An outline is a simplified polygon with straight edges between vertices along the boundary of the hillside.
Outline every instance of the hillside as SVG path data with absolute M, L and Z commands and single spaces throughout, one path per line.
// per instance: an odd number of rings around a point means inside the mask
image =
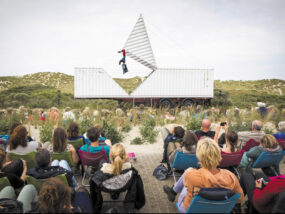
M 74 77 L 62 73 L 44 72 L 41 73 L 29 74 L 28 75 L 11 77 L 0 77 L 0 95 L 2 102 L 0 105 L 3 107 L 10 105 L 11 103 L 16 106 L 22 102 L 31 106 L 40 106 L 43 102 L 47 106 L 51 105 L 60 95 L 67 105 L 68 101 L 72 105 L 73 101 L 74 85 Z M 222 91 L 222 94 L 227 94 L 232 105 L 236 106 L 243 107 L 247 104 L 251 104 L 256 105 L 256 102 L 260 101 L 264 102 L 268 105 L 273 104 L 279 106 L 285 104 L 285 81 L 276 79 L 263 79 L 265 80 L 247 81 L 220 81 L 218 80 L 214 82 L 215 98 L 218 99 L 221 93 L 218 91 Z M 141 83 L 143 78 L 137 77 L 125 79 L 114 78 L 115 81 L 129 94 Z M 56 94 L 59 89 L 62 95 Z
M 30 74 L 22 76 L 0 77 L 0 91 L 6 90 L 14 87 L 34 85 L 39 85 L 51 87 L 61 91 L 63 93 L 72 93 L 73 95 L 74 87 L 74 78 L 73 76 L 61 73 L 51 72 L 38 72 L 40 73 Z

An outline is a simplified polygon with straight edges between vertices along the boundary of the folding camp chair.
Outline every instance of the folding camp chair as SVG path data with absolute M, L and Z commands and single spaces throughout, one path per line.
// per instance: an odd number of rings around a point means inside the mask
M 3 177 L 1 178 L 0 179 L 0 191 L 7 186 L 11 186 L 10 182 L 7 177 Z
M 66 160 L 70 167 L 73 167 L 74 165 L 74 164 L 71 152 L 70 151 L 66 151 L 64 152 L 58 153 L 54 152 L 50 153 L 51 156 L 53 160 Z
M 242 148 L 242 150 L 248 151 L 252 148 L 256 146 L 259 146 L 261 144 L 253 139 L 251 139 L 247 142 L 246 143 Z
M 34 185 L 38 192 L 39 192 L 43 184 L 47 179 L 37 179 L 31 176 L 26 176 L 26 180 L 27 184 L 31 184 Z M 64 184 L 68 186 L 68 182 L 66 177 L 65 174 L 62 174 L 55 177 L 58 178 L 62 181 L 63 181 Z
M 175 158 L 171 167 L 175 183 L 176 183 L 176 179 L 174 169 L 179 170 L 185 170 L 189 168 L 190 167 L 199 168 L 199 161 L 195 154 L 185 154 L 181 152 L 177 152 Z
M 252 164 L 251 168 L 261 168 L 270 167 L 272 169 L 276 176 L 280 175 L 278 173 L 273 166 L 278 166 L 280 162 L 285 154 L 283 150 L 283 152 L 277 153 L 266 152 L 262 152 L 255 162 L 250 164 L 251 166 Z
M 84 169 L 84 172 L 82 180 L 82 185 L 85 186 L 91 186 L 89 185 L 84 183 L 84 181 L 87 176 L 91 177 L 92 176 L 92 172 L 90 173 L 88 172 L 88 168 L 90 168 L 97 169 L 101 161 L 104 160 L 107 162 L 108 159 L 107 158 L 106 152 L 103 150 L 100 151 L 95 153 L 86 152 L 81 150 L 78 150 L 82 166 L 82 169 Z
M 190 205 L 186 211 L 186 213 L 230 213 L 234 207 L 238 200 L 240 196 L 240 193 L 238 193 L 229 198 L 225 200 L 219 201 L 209 200 L 202 197 L 198 195 L 194 196 L 194 197 Z M 178 206 L 178 203 L 176 205 L 179 212 Z
M 231 171 L 240 179 L 240 176 L 238 171 L 237 168 L 240 164 L 242 158 L 245 151 L 243 149 L 242 151 L 230 153 L 227 154 L 223 153 L 221 154 L 222 158 L 222 159 L 218 167 L 219 168 L 229 169 Z
M 76 151 L 80 149 L 80 147 L 84 145 L 84 139 L 83 138 L 79 138 L 75 140 L 68 140 L 67 143 L 73 145 L 73 147 L 74 147 Z
M 284 151 L 285 149 L 285 140 L 281 139 L 277 139 L 278 144 L 283 148 Z
M 14 154 L 16 153 L 10 152 L 8 153 L 9 159 L 12 161 L 19 159 L 22 159 L 26 161 L 27 167 L 28 168 L 32 168 L 36 166 L 35 160 L 35 156 L 36 152 L 34 151 L 29 153 L 28 153 L 24 155 Z

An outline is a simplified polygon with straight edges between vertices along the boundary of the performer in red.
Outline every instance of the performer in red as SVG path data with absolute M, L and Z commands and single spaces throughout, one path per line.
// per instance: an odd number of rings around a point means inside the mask
M 123 56 L 121 60 L 120 59 L 119 64 L 120 66 L 122 62 L 123 75 L 124 74 L 128 72 L 128 69 L 125 62 L 126 62 L 126 53 L 125 49 L 123 49 L 120 51 L 117 52 L 120 53 L 122 52 Z

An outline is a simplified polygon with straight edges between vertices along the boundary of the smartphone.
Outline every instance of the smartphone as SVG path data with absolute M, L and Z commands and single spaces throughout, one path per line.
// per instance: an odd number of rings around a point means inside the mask
M 228 123 L 226 122 L 222 122 L 221 121 L 220 126 L 224 126 Z

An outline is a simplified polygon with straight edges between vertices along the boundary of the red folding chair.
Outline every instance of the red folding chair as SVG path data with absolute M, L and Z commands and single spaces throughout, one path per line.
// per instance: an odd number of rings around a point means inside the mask
M 255 139 L 250 139 L 242 148 L 242 150 L 248 151 L 252 148 L 256 146 L 259 146 L 260 144 L 261 143 L 254 140 Z
M 280 139 L 277 139 L 278 144 L 283 148 L 284 151 L 285 149 L 285 140 L 278 138 Z
M 221 153 L 222 159 L 218 167 L 221 168 L 228 169 L 234 173 L 238 178 L 239 180 L 240 178 L 240 176 L 238 171 L 237 168 L 239 166 L 242 159 L 243 155 L 245 151 L 243 150 L 240 151 L 231 153 Z
M 108 161 L 106 153 L 104 150 L 94 153 L 87 152 L 80 150 L 78 151 L 81 162 L 82 168 L 84 171 L 83 177 L 82 180 L 82 185 L 85 186 L 89 186 L 89 185 L 84 183 L 84 181 L 87 176 L 92 177 L 93 173 L 91 172 L 95 170 L 98 168 L 99 164 L 102 160 L 106 160 L 106 162 Z M 89 171 L 90 167 L 91 169 L 89 173 Z

